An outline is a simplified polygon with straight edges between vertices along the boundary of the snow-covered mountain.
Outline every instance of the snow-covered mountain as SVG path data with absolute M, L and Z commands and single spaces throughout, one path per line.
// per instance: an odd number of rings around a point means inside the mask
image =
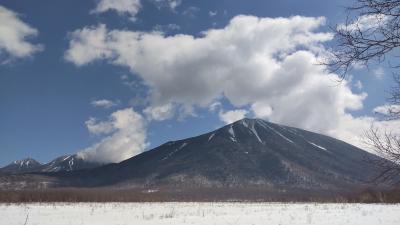
M 8 165 L 2 168 L 0 168 L 0 172 L 7 173 L 15 174 L 22 173 L 30 173 L 34 172 L 37 173 L 58 172 L 71 171 L 83 169 L 88 169 L 97 167 L 103 165 L 103 164 L 91 162 L 86 161 L 80 158 L 75 154 L 73 155 L 67 155 L 59 157 L 46 164 L 39 164 L 36 160 L 29 158 L 23 160 L 19 160 L 15 161 Z
M 226 188 L 233 188 L 235 193 L 240 189 L 242 194 L 256 189 L 279 195 L 283 193 L 290 195 L 322 193 L 337 193 L 360 190 L 372 186 L 369 182 L 380 173 L 379 169 L 369 163 L 366 159 L 381 159 L 376 156 L 354 146 L 334 138 L 300 129 L 272 123 L 258 119 L 243 119 L 211 132 L 191 138 L 169 142 L 119 163 L 105 165 L 89 170 L 76 170 L 84 165 L 78 166 L 79 159 L 69 156 L 61 157 L 41 167 L 50 172 L 59 172 L 48 174 L 44 173 L 39 176 L 29 176 L 29 182 L 24 182 L 30 187 L 39 187 L 45 182 L 47 186 L 60 187 L 105 187 L 128 188 L 151 190 L 165 190 L 181 193 L 189 190 L 212 189 L 211 193 Z M 13 182 L 17 184 L 27 180 L 26 176 L 15 176 L 11 178 L 3 176 L 8 188 L 13 188 Z
M 52 172 L 71 171 L 83 169 L 88 169 L 97 167 L 103 165 L 103 164 L 91 162 L 86 161 L 74 154 L 75 155 L 67 155 L 59 157 L 46 164 L 43 165 L 40 169 L 41 172 Z
M 274 189 L 280 187 L 296 189 L 297 188 L 306 189 L 329 190 L 348 189 L 365 185 L 379 173 L 378 169 L 366 161 L 367 158 L 378 159 L 376 156 L 354 146 L 334 138 L 292 127 L 284 126 L 257 119 L 243 119 L 206 134 L 182 140 L 168 142 L 152 150 L 148 151 L 117 164 L 111 164 L 88 171 L 79 171 L 68 174 L 62 181 L 66 185 L 99 186 L 152 187 L 177 187 L 181 188 L 194 187 L 266 187 Z
M 31 158 L 25 158 L 27 159 L 18 160 L 14 161 L 8 165 L 0 169 L 1 172 L 8 173 L 23 173 L 30 172 L 38 170 L 41 166 L 42 164 L 35 160 Z

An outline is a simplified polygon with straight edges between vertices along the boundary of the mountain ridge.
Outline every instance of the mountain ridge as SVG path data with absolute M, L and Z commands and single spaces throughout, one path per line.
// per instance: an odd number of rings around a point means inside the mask
M 263 120 L 246 118 L 227 125 L 213 131 L 193 137 L 165 143 L 155 148 L 118 163 L 110 164 L 90 169 L 67 171 L 61 171 L 50 173 L 38 173 L 34 179 L 38 187 L 44 179 L 51 187 L 98 188 L 108 188 L 150 190 L 166 189 L 176 191 L 182 191 L 199 188 L 235 188 L 268 190 L 275 193 L 314 192 L 330 192 L 334 193 L 350 190 L 359 190 L 369 187 L 375 187 L 369 182 L 381 171 L 373 165 L 367 162 L 367 158 L 379 159 L 379 157 L 349 144 L 331 137 L 300 129 L 268 122 Z M 33 183 L 29 187 L 36 187 Z
M 296 128 L 276 124 L 257 119 L 243 119 L 227 125 L 214 131 L 193 137 L 176 141 L 170 141 L 153 149 L 116 164 L 112 164 L 86 171 L 59 174 L 68 181 L 62 185 L 90 186 L 150 187 L 165 186 L 219 187 L 224 186 L 238 187 L 253 186 L 290 186 L 294 188 L 305 188 L 336 189 L 346 186 L 363 186 L 378 173 L 378 169 L 366 162 L 364 158 L 376 158 L 378 157 L 349 144 L 331 137 Z M 80 181 L 82 177 L 86 177 L 84 182 Z
M 41 163 L 32 158 L 28 157 L 20 160 L 16 160 L 5 166 L 1 168 L 0 169 L 1 172 L 8 173 L 21 173 L 30 172 L 34 171 L 42 165 Z
M 42 173 L 61 172 L 65 171 L 66 172 L 83 169 L 91 169 L 105 164 L 99 163 L 86 161 L 82 159 L 76 154 L 60 156 L 54 159 L 47 163 L 43 164 L 40 163 L 34 159 L 30 158 L 19 160 L 14 161 L 11 163 L 1 168 L 0 167 L 0 172 L 11 174 L 30 173 Z M 32 165 L 28 168 L 22 169 L 20 165 L 27 165 L 25 164 Z

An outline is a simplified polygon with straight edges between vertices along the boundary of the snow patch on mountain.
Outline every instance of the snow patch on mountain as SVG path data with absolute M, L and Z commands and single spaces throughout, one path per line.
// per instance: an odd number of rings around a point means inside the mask
M 257 139 L 260 143 L 264 144 L 264 143 L 259 136 L 255 128 L 255 124 L 253 123 L 250 127 L 250 129 L 254 135 L 255 135 Z
M 275 129 L 270 126 L 265 122 L 261 120 L 257 120 L 257 123 L 266 129 L 270 129 L 271 130 L 278 135 L 287 141 L 291 143 L 295 144 L 294 142 L 279 132 Z
M 176 153 L 182 149 L 186 146 L 189 145 L 185 142 L 173 151 L 168 154 L 162 159 L 161 160 L 163 161 L 168 159 Z
M 209 136 L 208 141 L 208 142 L 212 140 L 211 139 L 215 136 L 215 133 L 213 133 Z
M 329 150 L 324 147 L 321 146 L 309 141 L 307 141 L 308 143 L 322 150 L 329 152 Z

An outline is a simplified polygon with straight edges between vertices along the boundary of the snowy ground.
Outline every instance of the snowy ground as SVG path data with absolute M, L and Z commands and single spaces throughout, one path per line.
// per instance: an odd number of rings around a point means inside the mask
M 309 224 L 328 225 L 376 225 L 380 224 L 389 225 L 400 225 L 400 204 L 395 205 L 373 204 L 312 204 L 262 203 L 74 203 L 55 203 L 53 204 L 0 204 L 0 225 L 82 225 L 86 224 L 95 225 L 161 225 L 168 224 L 175 225 L 182 224 L 211 225 L 215 224 L 220 225 L 248 225 L 252 224 L 285 225 Z

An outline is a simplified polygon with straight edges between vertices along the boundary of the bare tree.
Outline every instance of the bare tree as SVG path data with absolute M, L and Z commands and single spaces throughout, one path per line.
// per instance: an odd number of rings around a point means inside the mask
M 372 125 L 371 124 L 371 128 L 365 132 L 365 142 L 373 148 L 378 155 L 385 159 L 387 159 L 390 161 L 384 160 L 369 160 L 381 168 L 382 172 L 378 175 L 376 180 L 381 181 L 390 181 L 397 184 L 400 183 L 400 144 L 399 127 L 396 131 L 380 130 Z M 387 105 L 386 112 L 382 112 L 386 120 L 396 120 L 400 119 L 400 76 L 394 76 L 394 85 L 389 92 L 390 96 L 388 99 L 389 104 Z
M 352 68 L 361 64 L 367 66 L 372 61 L 376 61 L 380 62 L 384 61 L 387 55 L 395 52 L 400 45 L 400 0 L 357 0 L 355 5 L 347 8 L 348 12 L 348 16 L 345 24 L 339 24 L 334 28 L 337 45 L 330 58 L 326 63 L 332 71 L 345 75 Z M 400 67 L 400 64 L 396 64 L 392 67 Z M 355 14 L 357 16 L 351 16 Z
M 380 63 L 387 61 L 389 66 L 395 71 L 393 76 L 394 84 L 392 88 L 389 92 L 387 112 L 384 113 L 384 119 L 389 120 L 395 120 L 400 119 L 400 76 L 395 74 L 400 67 L 398 62 L 400 42 L 400 0 L 356 0 L 355 4 L 347 8 L 348 15 L 345 23 L 337 25 L 334 29 L 335 34 L 336 46 L 328 59 L 324 64 L 327 65 L 331 72 L 340 73 L 344 79 L 349 70 L 360 65 L 368 67 L 371 62 Z M 391 161 L 383 160 L 373 160 L 372 162 L 381 168 L 383 172 L 376 178 L 386 181 L 397 181 L 400 174 L 400 141 L 399 132 L 391 131 L 383 131 L 371 125 L 371 129 L 365 135 L 367 143 L 373 147 L 378 155 Z M 397 60 L 394 64 L 390 59 Z
M 366 142 L 374 148 L 378 155 L 382 157 L 382 158 L 372 158 L 366 159 L 370 162 L 379 167 L 381 172 L 377 175 L 373 181 L 385 182 L 388 183 L 397 184 L 400 182 L 399 178 L 400 172 L 400 138 L 389 131 L 381 131 L 378 129 L 371 126 L 370 130 L 366 132 Z M 383 158 L 386 160 L 381 160 Z

